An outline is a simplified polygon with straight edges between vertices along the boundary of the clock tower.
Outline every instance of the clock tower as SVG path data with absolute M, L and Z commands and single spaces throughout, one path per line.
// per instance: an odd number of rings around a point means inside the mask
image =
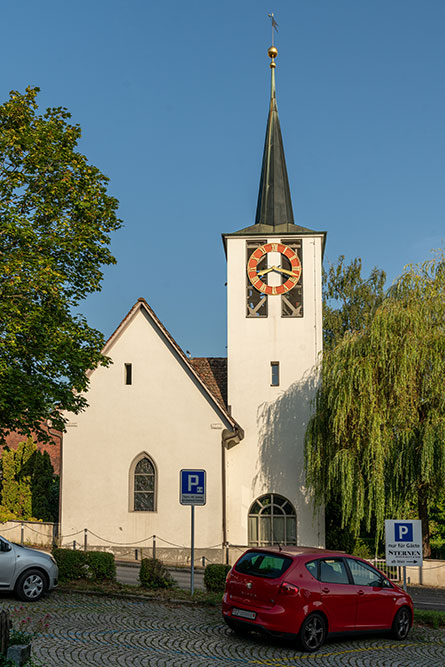
M 306 487 L 304 464 L 304 438 L 317 383 L 316 367 L 322 351 L 322 318 L 321 275 L 322 257 L 326 235 L 295 224 L 276 100 L 275 74 L 277 50 L 273 46 L 269 50 L 271 74 L 271 93 L 255 223 L 232 233 L 222 234 L 227 256 L 228 320 L 228 403 L 233 417 L 244 429 L 245 437 L 239 444 L 225 450 L 227 539 L 230 544 L 261 546 L 275 543 L 324 546 L 324 524 L 322 515 L 314 512 L 310 490 Z

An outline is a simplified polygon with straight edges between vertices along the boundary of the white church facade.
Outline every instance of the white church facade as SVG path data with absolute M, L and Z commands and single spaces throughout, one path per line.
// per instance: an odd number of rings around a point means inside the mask
M 86 528 L 88 544 L 95 547 L 151 548 L 153 534 L 159 550 L 169 554 L 168 560 L 183 560 L 190 545 L 190 508 L 179 503 L 179 475 L 181 469 L 204 469 L 207 483 L 206 504 L 196 509 L 196 552 L 218 563 L 231 544 L 232 558 L 246 545 L 289 544 L 324 546 L 324 514 L 314 511 L 311 494 L 305 483 L 304 438 L 316 385 L 316 368 L 322 349 L 321 265 L 326 234 L 298 226 L 294 222 L 275 94 L 275 49 L 271 47 L 271 96 L 255 224 L 222 236 L 227 257 L 228 359 L 187 358 L 144 299 L 138 300 L 105 345 L 104 351 L 114 362 L 108 368 L 100 367 L 91 373 L 87 411 L 69 418 L 63 441 L 61 469 L 61 543 L 67 547 L 76 535 L 81 543 Z

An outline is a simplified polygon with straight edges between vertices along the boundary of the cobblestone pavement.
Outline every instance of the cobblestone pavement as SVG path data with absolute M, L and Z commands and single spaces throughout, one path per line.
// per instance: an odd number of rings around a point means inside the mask
M 54 593 L 36 603 L 26 605 L 26 612 L 36 620 L 49 613 L 51 617 L 49 630 L 33 640 L 32 656 L 35 661 L 45 667 L 69 665 L 109 666 L 202 667 L 214 666 L 225 667 L 241 665 L 267 665 L 271 667 L 346 665 L 353 667 L 437 666 L 445 664 L 445 632 L 426 629 L 414 629 L 406 642 L 398 642 L 382 636 L 330 641 L 316 654 L 303 654 L 290 644 L 253 634 L 246 638 L 238 638 L 224 626 L 218 609 L 133 600 L 126 600 L 76 594 Z M 3 607 L 18 607 L 17 602 L 3 599 Z

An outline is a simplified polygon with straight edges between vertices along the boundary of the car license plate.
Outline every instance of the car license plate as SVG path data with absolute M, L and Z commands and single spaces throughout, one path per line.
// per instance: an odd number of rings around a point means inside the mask
M 253 620 L 256 618 L 256 612 L 249 611 L 241 609 L 235 608 L 232 611 L 232 616 L 235 616 L 248 619 Z

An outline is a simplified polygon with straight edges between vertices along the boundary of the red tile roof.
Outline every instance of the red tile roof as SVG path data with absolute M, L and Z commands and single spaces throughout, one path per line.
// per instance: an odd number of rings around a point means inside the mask
M 190 363 L 219 404 L 227 409 L 227 358 L 191 358 Z

